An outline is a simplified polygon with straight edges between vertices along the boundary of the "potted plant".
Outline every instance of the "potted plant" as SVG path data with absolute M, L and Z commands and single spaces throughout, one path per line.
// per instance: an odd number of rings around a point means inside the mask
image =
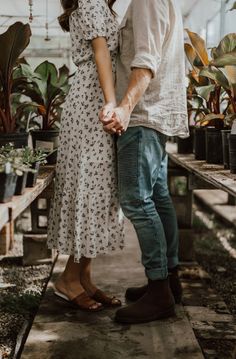
M 51 154 L 48 159 L 48 163 L 55 163 L 56 151 L 58 146 L 59 124 L 62 110 L 62 106 L 69 89 L 69 69 L 65 66 L 61 67 L 58 71 L 55 65 L 47 61 L 42 63 L 32 72 L 30 68 L 27 64 L 23 64 L 19 67 L 23 77 L 27 75 L 28 79 L 28 84 L 22 84 L 21 89 L 23 94 L 31 98 L 35 113 L 42 119 L 41 128 L 37 129 L 33 128 L 31 132 L 34 148 L 40 148 Z M 39 127 L 39 123 L 35 122 L 33 124 Z
M 220 68 L 219 58 L 226 54 L 232 58 L 235 47 L 235 40 L 236 34 L 229 34 L 225 36 L 217 47 L 212 49 L 211 53 L 211 57 L 210 59 L 203 39 L 195 33 L 187 30 L 191 44 L 187 44 L 185 48 L 188 59 L 192 65 L 196 80 L 198 84 L 196 88 L 197 93 L 204 99 L 206 111 L 200 123 L 206 126 L 206 159 L 208 163 L 213 163 L 218 164 L 223 162 L 223 156 L 222 137 L 221 130 L 227 128 L 226 125 L 229 108 L 233 107 L 233 111 L 235 114 L 235 102 L 232 83 L 232 77 L 229 71 L 225 71 Z M 206 82 L 203 86 L 200 83 L 200 79 L 204 78 Z M 226 99 L 226 98 L 228 98 L 228 105 Z
M 13 146 L 12 144 L 8 144 L 0 148 L 0 202 L 6 202 L 10 201 L 14 194 L 18 195 L 23 193 L 25 187 L 26 181 L 26 176 L 29 171 L 31 171 L 29 167 L 24 164 L 22 157 Z
M 44 151 L 40 149 L 32 149 L 28 147 L 25 147 L 25 148 L 21 150 L 22 162 L 32 170 L 28 173 L 26 186 L 29 187 L 34 187 L 36 183 L 39 171 L 39 169 L 40 165 L 48 163 L 47 162 L 47 153 Z
M 28 45 L 30 40 L 31 32 L 29 24 L 24 24 L 20 22 L 17 22 L 10 26 L 6 32 L 0 35 L 0 48 L 2 49 L 2 53 L 0 57 L 0 145 L 10 142 L 14 143 L 15 147 L 21 147 L 27 144 L 28 136 L 27 132 L 17 132 L 17 111 L 13 113 L 12 101 L 13 97 L 13 72 L 16 65 L 18 58 Z
M 0 149 L 0 159 L 5 163 L 9 163 L 13 171 L 16 175 L 16 183 L 14 195 L 20 195 L 24 193 L 26 185 L 27 177 L 28 173 L 31 172 L 35 172 L 34 170 L 30 168 L 30 166 L 24 163 L 22 154 L 21 149 L 15 149 L 13 145 L 13 144 L 10 143 L 3 146 Z

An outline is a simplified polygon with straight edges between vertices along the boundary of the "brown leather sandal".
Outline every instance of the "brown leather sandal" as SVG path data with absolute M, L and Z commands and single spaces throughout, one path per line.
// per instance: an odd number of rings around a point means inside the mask
M 107 307 L 117 307 L 122 305 L 121 301 L 115 297 L 114 296 L 112 297 L 107 296 L 104 292 L 98 289 L 97 289 L 95 293 L 90 297 L 97 302 L 98 302 Z
M 103 306 L 98 304 L 102 304 L 101 303 L 88 296 L 88 295 L 85 291 L 83 292 L 72 300 L 68 298 L 65 294 L 62 293 L 57 290 L 55 290 L 54 293 L 55 295 L 71 304 L 77 308 L 83 311 L 90 312 L 97 312 L 103 309 Z M 95 307 L 93 306 L 98 305 Z

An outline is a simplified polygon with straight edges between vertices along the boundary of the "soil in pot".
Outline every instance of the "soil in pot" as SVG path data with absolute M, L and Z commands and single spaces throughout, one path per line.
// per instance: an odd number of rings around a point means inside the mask
M 57 156 L 56 155 L 56 151 L 58 147 L 58 144 L 59 130 L 47 130 L 49 131 L 43 130 L 33 130 L 35 131 L 31 131 L 32 140 L 34 149 L 35 148 L 40 148 L 45 151 L 49 153 L 49 157 L 48 162 L 50 164 L 55 164 Z
M 16 184 L 15 195 L 22 195 L 24 192 L 26 187 L 26 183 L 28 174 L 27 172 L 24 172 L 22 176 L 17 176 L 17 180 Z
M 11 143 L 13 144 L 15 148 L 20 148 L 28 146 L 28 138 L 29 134 L 25 132 L 21 132 L 17 133 L 10 133 L 4 134 L 6 133 L 0 133 L 0 147 L 5 145 L 9 143 Z
M 230 172 L 234 174 L 236 174 L 236 134 L 230 134 L 229 137 L 229 149 L 230 167 Z
M 207 163 L 212 164 L 223 164 L 223 156 L 222 137 L 221 132 L 220 130 L 213 127 L 207 127 L 206 130 L 206 159 Z
M 193 128 L 191 127 L 189 128 L 190 134 L 191 135 L 187 138 L 181 139 L 183 138 L 177 138 L 177 150 L 179 154 L 188 154 L 193 152 Z
M 36 183 L 39 171 L 40 164 L 41 163 L 37 162 L 33 164 L 32 164 L 31 168 L 35 170 L 35 173 L 29 172 L 28 171 L 27 180 L 26 187 L 34 187 Z
M 229 169 L 229 135 L 231 131 L 229 130 L 223 130 L 221 131 L 222 137 L 223 155 L 223 159 L 224 169 Z
M 205 131 L 206 133 L 206 128 L 204 127 L 195 127 L 194 132 L 194 149 L 195 159 L 198 160 L 205 160 L 206 158 L 206 136 Z
M 0 173 L 0 203 L 5 203 L 11 201 L 12 198 L 15 192 L 17 177 L 17 175 L 13 173 L 8 174 L 2 173 Z

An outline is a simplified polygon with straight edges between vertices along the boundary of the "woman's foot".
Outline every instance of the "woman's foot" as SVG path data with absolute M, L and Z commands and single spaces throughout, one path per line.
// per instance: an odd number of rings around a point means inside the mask
M 102 291 L 98 289 L 97 289 L 93 296 L 91 296 L 92 299 L 101 303 L 105 306 L 108 307 L 118 307 L 122 305 L 121 301 L 117 298 L 113 296 L 109 296 Z
M 90 298 L 90 296 L 83 287 L 79 281 L 68 281 L 64 279 L 63 275 L 61 275 L 54 284 L 56 292 L 60 293 L 67 298 L 68 298 L 68 301 L 74 302 L 81 309 L 87 309 L 91 311 L 96 311 L 101 309 L 102 305 L 102 304 Z
M 120 304 L 122 304 L 120 300 L 113 296 L 110 296 L 106 294 L 96 287 L 92 282 L 90 277 L 85 276 L 81 276 L 80 279 L 83 287 L 91 298 L 96 301 L 107 307 L 117 307 L 122 305 Z

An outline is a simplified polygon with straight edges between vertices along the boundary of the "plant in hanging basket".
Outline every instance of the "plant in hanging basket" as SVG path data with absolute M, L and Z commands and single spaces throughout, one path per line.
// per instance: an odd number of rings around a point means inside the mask
M 0 35 L 0 48 L 2 49 L 2 53 L 0 57 L 0 140 L 2 140 L 2 144 L 8 142 L 12 135 L 14 141 L 14 133 L 16 138 L 20 136 L 20 134 L 17 135 L 17 120 L 18 112 L 13 110 L 13 72 L 19 57 L 28 45 L 30 40 L 31 34 L 30 26 L 28 24 L 24 24 L 20 22 L 17 22 L 10 26 L 6 32 Z M 26 143 L 24 138 L 23 140 L 19 140 L 19 145 Z

